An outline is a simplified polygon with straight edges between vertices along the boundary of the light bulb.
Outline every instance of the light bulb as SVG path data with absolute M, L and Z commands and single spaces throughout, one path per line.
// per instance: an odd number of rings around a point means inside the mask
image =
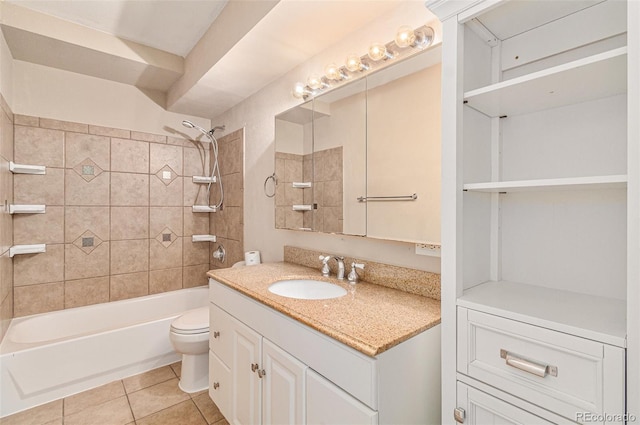
M 316 74 L 310 74 L 307 80 L 307 84 L 312 90 L 316 90 L 321 88 L 323 87 L 323 83 L 320 76 Z
M 425 48 L 431 45 L 433 42 L 435 35 L 433 28 L 427 26 L 423 28 L 425 29 L 416 32 L 417 38 L 415 42 L 416 45 L 421 48 Z
M 335 63 L 329 63 L 325 68 L 325 74 L 328 79 L 337 81 L 342 80 L 345 76 L 343 72 L 340 69 Z
M 371 60 L 376 61 L 387 58 L 389 58 L 392 56 L 388 53 L 385 45 L 381 43 L 373 43 L 370 47 L 368 52 L 368 56 Z
M 414 31 L 411 27 L 404 25 L 399 28 L 396 35 L 395 40 L 396 45 L 401 48 L 405 48 L 413 45 L 416 41 L 416 35 Z
M 359 71 L 363 69 L 363 65 L 359 56 L 355 54 L 349 54 L 346 59 L 346 69 L 351 72 L 355 72 Z
M 303 83 L 299 82 L 295 84 L 293 92 L 293 96 L 297 98 L 303 98 L 307 92 Z

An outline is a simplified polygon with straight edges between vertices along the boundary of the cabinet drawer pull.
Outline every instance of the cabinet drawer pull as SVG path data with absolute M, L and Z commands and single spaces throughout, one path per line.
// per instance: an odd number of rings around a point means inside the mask
M 214 382 L 213 384 L 213 388 L 214 390 L 219 388 L 220 384 L 218 382 Z
M 214 331 L 213 333 L 213 337 L 216 338 L 218 338 L 220 336 L 220 332 L 218 331 Z
M 252 363 L 251 366 L 251 370 L 252 372 L 256 372 L 259 368 L 259 366 L 256 362 L 256 364 Z
M 523 371 L 544 378 L 548 374 L 555 377 L 558 375 L 558 370 L 556 366 L 545 365 L 518 357 L 518 356 L 503 349 L 500 349 L 500 357 L 506 360 L 507 365 Z

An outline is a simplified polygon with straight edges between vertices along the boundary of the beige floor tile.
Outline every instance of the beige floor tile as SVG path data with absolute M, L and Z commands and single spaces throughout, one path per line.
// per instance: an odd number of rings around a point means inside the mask
M 189 400 L 189 396 L 178 388 L 178 379 L 176 378 L 129 394 L 129 401 L 136 420 L 140 419 L 187 400 Z
M 167 381 L 176 377 L 176 375 L 170 366 L 167 366 L 159 368 L 144 373 L 123 379 L 124 386 L 127 393 L 132 393 L 159 383 Z
M 230 425 L 228 421 L 225 419 L 223 419 L 219 421 L 212 424 L 210 425 Z
M 67 416 L 80 412 L 82 410 L 102 404 L 106 402 L 126 395 L 122 381 L 116 381 L 69 397 L 64 398 L 64 414 Z
M 6 417 L 2 418 L 2 425 L 40 425 L 57 420 L 57 419 L 62 418 L 63 412 L 63 404 L 61 399 L 53 402 L 49 403 Z
M 123 425 L 131 423 L 134 420 L 126 395 L 107 402 L 91 407 L 85 409 L 77 413 L 64 417 L 64 425 Z
M 185 425 L 207 425 L 207 423 L 199 411 L 191 400 L 188 400 L 153 414 L 141 419 L 137 420 L 137 425 L 172 425 L 176 424 Z
M 206 392 L 193 398 L 194 402 L 202 414 L 205 418 L 208 424 L 213 424 L 221 420 L 225 419 L 219 409 L 211 399 Z
M 178 378 L 182 377 L 181 376 L 181 362 L 177 362 L 170 365 L 170 366 Z

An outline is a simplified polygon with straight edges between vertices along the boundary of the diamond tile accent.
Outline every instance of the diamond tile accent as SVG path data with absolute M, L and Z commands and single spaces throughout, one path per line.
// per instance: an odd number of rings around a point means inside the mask
M 76 239 L 73 243 L 76 247 L 88 254 L 98 247 L 103 241 L 89 230 L 86 230 L 81 236 Z
M 79 175 L 86 181 L 90 181 L 97 177 L 104 171 L 93 161 L 89 158 L 86 158 L 74 167 L 73 170 Z
M 165 229 L 154 238 L 166 248 L 170 246 L 178 237 L 172 230 L 167 227 L 165 227 Z
M 177 173 L 170 167 L 166 165 L 158 171 L 155 175 L 158 179 L 166 185 L 168 186 L 170 184 L 178 177 Z

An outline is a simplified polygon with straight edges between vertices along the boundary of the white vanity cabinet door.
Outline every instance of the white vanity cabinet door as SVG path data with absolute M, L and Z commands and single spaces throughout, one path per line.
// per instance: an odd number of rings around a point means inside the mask
M 333 425 L 338 424 L 361 425 L 374 425 L 378 424 L 378 412 L 372 410 L 335 385 L 312 370 L 308 369 L 306 375 L 306 408 L 307 412 L 306 421 L 307 425 Z
M 263 390 L 263 406 L 262 419 L 264 424 L 293 425 L 305 425 L 305 372 L 308 368 L 307 366 L 266 339 L 263 339 L 263 361 L 264 375 L 262 379 Z
M 231 414 L 227 417 L 230 423 L 237 425 L 259 425 L 261 421 L 261 410 L 262 382 L 257 373 L 260 368 L 262 355 L 261 349 L 262 345 L 262 336 L 240 322 L 232 318 L 232 359 L 231 363 L 232 393 Z
M 223 416 L 230 417 L 231 409 L 231 396 L 232 392 L 231 381 L 231 370 L 211 351 L 209 351 L 209 395 L 210 397 L 219 409 Z
M 499 425 L 538 424 L 553 424 L 553 423 L 499 399 L 474 388 L 459 382 L 457 384 L 457 407 L 464 409 L 465 414 L 464 425 L 486 425 L 490 424 Z
M 211 351 L 213 351 L 221 361 L 227 365 L 231 365 L 232 353 L 232 329 L 233 327 L 231 317 L 224 311 L 214 304 L 210 304 L 210 337 L 209 344 Z

